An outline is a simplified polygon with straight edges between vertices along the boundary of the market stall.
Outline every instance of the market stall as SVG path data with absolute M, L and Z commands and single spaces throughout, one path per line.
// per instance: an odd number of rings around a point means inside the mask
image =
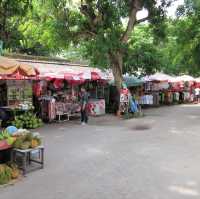
M 143 105 L 158 106 L 162 104 L 168 104 L 172 102 L 172 95 L 170 91 L 169 90 L 169 86 L 168 79 L 172 77 L 171 76 L 161 73 L 156 73 L 156 74 L 149 76 L 144 77 L 143 80 L 145 81 L 144 88 L 144 94 L 141 98 L 140 104 Z
M 110 112 L 116 112 L 118 108 L 118 101 L 119 101 L 120 112 L 123 113 L 125 113 L 131 111 L 130 106 L 130 101 L 133 103 L 138 104 L 138 103 L 143 92 L 143 87 L 144 81 L 134 76 L 124 75 L 123 78 L 123 83 L 122 88 L 120 91 L 120 96 L 119 100 L 117 99 L 118 97 L 118 93 L 113 80 L 109 82 L 110 86 L 110 105 L 109 103 L 110 108 Z M 135 112 L 135 108 L 134 111 L 132 108 L 132 112 Z
M 139 101 L 139 100 L 143 93 L 143 89 L 144 81 L 141 79 L 137 78 L 134 76 L 124 76 L 124 81 L 126 85 L 130 92 L 130 93 L 134 99 L 135 100 Z
M 37 111 L 41 113 L 41 117 L 46 121 L 64 120 L 66 119 L 68 120 L 72 116 L 80 115 L 79 95 L 81 86 L 84 86 L 90 95 L 89 104 L 89 114 L 93 116 L 105 114 L 105 110 L 106 104 L 105 96 L 107 93 L 106 85 L 109 78 L 110 73 L 96 68 L 92 68 L 87 66 L 83 66 L 74 64 L 64 63 L 55 63 L 39 61 L 35 61 L 19 60 L 23 63 L 30 65 L 30 66 L 34 65 L 39 72 L 39 81 L 35 81 L 34 86 L 34 92 L 35 104 L 40 104 L 40 110 Z
M 6 126 L 8 125 L 9 121 L 15 123 L 16 121 L 16 126 L 19 124 L 22 129 L 24 124 L 24 126 L 32 128 L 37 127 L 30 124 L 33 122 L 35 125 L 35 121 L 39 118 L 34 117 L 34 121 L 31 120 L 31 113 L 26 112 L 33 108 L 32 103 L 32 81 L 38 79 L 38 72 L 33 66 L 29 66 L 13 60 L 4 57 L 0 57 L 0 115 L 2 124 Z M 16 163 L 12 157 L 15 157 L 11 155 L 11 154 L 14 149 L 19 150 L 24 153 L 28 149 L 31 151 L 35 150 L 40 144 L 40 138 L 36 138 L 29 131 L 26 138 L 25 135 L 25 130 L 21 133 L 15 126 L 11 126 L 0 132 L 0 184 L 4 184 L 8 183 L 12 180 L 18 178 L 20 173 L 18 167 L 18 160 Z M 23 161 L 23 162 L 27 161 L 27 155 Z M 14 129 L 17 134 L 14 134 L 13 128 Z M 29 163 L 25 165 L 30 165 L 30 161 L 28 161 Z M 26 117 L 22 116 L 26 113 Z M 15 156 L 17 160 L 20 158 Z M 20 123 L 20 118 L 22 120 Z M 23 120 L 23 125 L 21 123 Z
M 0 106 L 1 120 L 6 121 L 13 117 L 17 114 L 19 114 L 25 111 L 33 108 L 32 103 L 32 81 L 38 77 L 38 72 L 33 66 L 29 66 L 13 60 L 4 57 L 0 57 Z
M 184 102 L 193 102 L 194 98 L 193 90 L 195 86 L 195 79 L 192 77 L 188 75 L 184 75 L 180 76 L 173 78 L 169 80 L 171 89 L 173 92 L 178 98 L 179 95 L 179 102 L 183 103 Z

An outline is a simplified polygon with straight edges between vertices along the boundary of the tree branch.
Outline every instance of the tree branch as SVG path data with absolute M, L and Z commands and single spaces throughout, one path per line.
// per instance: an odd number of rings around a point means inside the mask
M 90 39 L 92 37 L 96 36 L 96 34 L 90 31 L 80 31 L 72 34 L 77 35 L 75 36 L 81 38 Z
M 81 3 L 80 12 L 88 19 L 88 23 L 90 27 L 91 31 L 91 32 L 95 33 L 96 31 L 96 27 L 97 17 L 94 11 L 94 8 L 93 8 L 91 3 L 87 1 L 86 2 L 84 5 L 83 1 L 81 1 Z
M 137 0 L 132 0 L 131 5 L 131 9 L 129 15 L 129 19 L 128 24 L 126 30 L 123 35 L 121 39 L 121 40 L 123 43 L 127 43 L 129 37 L 134 27 L 134 26 L 136 23 L 137 22 L 136 15 L 139 10 L 141 10 L 140 2 Z

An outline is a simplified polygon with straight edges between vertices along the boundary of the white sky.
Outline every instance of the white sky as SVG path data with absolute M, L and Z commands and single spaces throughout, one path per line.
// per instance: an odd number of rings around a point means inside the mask
M 176 0 L 178 1 L 174 2 L 168 10 L 168 11 L 169 16 L 175 16 L 175 14 L 176 10 L 179 5 L 183 5 L 184 4 L 184 0 Z
M 168 9 L 168 14 L 169 16 L 174 17 L 175 15 L 176 10 L 178 6 L 184 4 L 184 0 L 176 0 Z M 149 13 L 145 10 L 141 10 L 143 11 L 138 12 L 137 17 L 139 19 L 146 17 L 148 14 Z

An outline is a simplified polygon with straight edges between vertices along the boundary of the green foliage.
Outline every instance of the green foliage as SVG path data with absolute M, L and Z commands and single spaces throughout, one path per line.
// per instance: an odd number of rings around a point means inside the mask
M 129 48 L 124 58 L 124 73 L 137 74 L 138 72 L 142 75 L 143 74 L 150 74 L 155 72 L 155 71 L 160 69 L 162 65 L 162 54 L 159 48 L 155 45 L 154 44 L 154 35 L 153 31 L 150 26 L 151 25 L 145 25 L 145 24 L 137 27 L 130 40 L 129 44 Z
M 149 15 L 147 19 L 148 23 L 140 24 L 141 21 L 135 22 L 127 35 L 127 40 L 123 38 L 127 31 L 127 26 L 132 5 L 131 3 L 138 1 L 100 0 L 80 0 L 75 1 L 65 0 L 30 0 L 26 1 L 2 0 L 0 3 L 0 40 L 4 40 L 4 47 L 11 51 L 33 55 L 43 55 L 47 56 L 60 54 L 72 61 L 88 60 L 90 64 L 94 66 L 107 68 L 117 62 L 118 54 L 122 55 L 123 61 L 123 72 L 134 73 L 138 72 L 143 73 L 152 73 L 158 70 L 162 70 L 167 73 L 175 74 L 186 73 L 199 76 L 200 72 L 199 68 L 200 64 L 200 0 L 185 0 L 185 4 L 177 9 L 177 19 L 166 19 L 166 9 L 170 4 L 171 0 L 162 0 L 158 7 L 156 0 L 147 0 L 141 1 L 137 6 L 137 12 L 141 9 L 148 9 Z M 111 55 L 115 55 L 115 59 L 111 61 Z
M 18 26 L 21 22 L 21 20 L 25 15 L 30 8 L 31 8 L 32 2 L 31 0 L 21 1 L 23 0 L 1 0 L 0 3 L 0 41 L 1 39 L 4 43 L 4 47 L 7 48 L 9 48 L 16 49 L 19 44 L 19 38 L 21 38 L 21 34 L 18 30 Z
M 55 18 L 60 24 L 59 28 L 65 33 L 67 33 L 58 39 L 66 43 L 70 40 L 76 45 L 81 47 L 80 51 L 83 56 L 90 61 L 92 65 L 107 67 L 113 64 L 113 60 L 110 59 L 110 55 L 116 55 L 118 53 L 122 54 L 126 63 L 124 66 L 124 71 L 127 71 L 127 65 L 130 67 L 133 63 L 126 58 L 131 59 L 136 56 L 141 52 L 143 47 L 149 52 L 141 56 L 143 60 L 138 62 L 137 60 L 134 65 L 134 70 L 141 66 L 145 70 L 147 63 L 152 62 L 151 66 L 155 64 L 155 59 L 151 61 L 152 55 L 156 50 L 148 44 L 143 43 L 140 45 L 131 46 L 135 39 L 135 34 L 130 38 L 133 31 L 133 27 L 137 25 L 140 21 L 134 23 L 129 27 L 126 22 L 128 18 L 130 20 L 136 20 L 136 13 L 140 10 L 145 8 L 149 11 L 149 15 L 147 19 L 150 22 L 151 26 L 152 35 L 155 35 L 160 38 L 165 36 L 163 23 L 166 15 L 165 9 L 170 1 L 163 0 L 161 5 L 158 7 L 156 1 L 152 0 L 146 0 L 141 2 L 133 1 L 119 1 L 101 0 L 97 1 L 93 0 L 86 0 L 79 4 L 79 6 L 70 6 L 66 0 L 62 0 L 58 5 L 58 0 L 51 0 L 46 3 L 47 7 L 51 10 Z M 135 15 L 131 16 L 129 13 L 135 11 L 131 9 L 136 5 L 136 9 Z M 150 65 L 147 70 L 150 71 Z M 133 53 L 134 49 L 137 51 Z M 124 38 L 125 36 L 129 39 Z
M 169 21 L 167 34 L 168 40 L 162 48 L 163 55 L 163 70 L 166 72 L 175 74 L 186 73 L 196 76 L 200 76 L 200 56 L 199 58 L 200 46 L 200 5 L 199 1 L 193 0 L 186 0 L 184 6 L 179 7 L 177 12 L 178 18 L 172 21 Z

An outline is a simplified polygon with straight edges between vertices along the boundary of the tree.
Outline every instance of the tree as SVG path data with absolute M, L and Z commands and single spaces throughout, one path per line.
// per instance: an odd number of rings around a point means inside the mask
M 196 76 L 200 75 L 200 59 L 199 55 L 200 49 L 200 28 L 199 30 L 200 24 L 200 2 L 197 0 L 185 0 L 185 4 L 182 6 L 180 6 L 177 12 L 179 18 L 176 22 L 177 26 L 176 32 L 177 38 L 177 43 L 179 47 L 178 52 L 175 58 L 181 63 L 184 68 L 184 71 Z
M 156 0 L 128 0 L 124 1 L 114 0 L 81 0 L 79 6 L 75 5 L 74 7 L 69 5 L 66 0 L 53 0 L 46 2 L 50 5 L 54 7 L 54 12 L 59 20 L 59 22 L 63 24 L 62 28 L 67 32 L 66 36 L 62 37 L 63 41 L 71 39 L 72 40 L 79 43 L 83 42 L 87 53 L 94 60 L 99 64 L 98 60 L 101 60 L 101 63 L 106 64 L 111 66 L 113 71 L 117 88 L 120 89 L 122 82 L 122 76 L 124 68 L 124 60 L 130 44 L 134 42 L 134 28 L 139 24 L 148 20 L 152 25 L 155 34 L 163 36 L 163 22 L 166 13 L 165 10 L 168 5 L 169 7 L 170 0 L 162 0 L 160 5 L 158 5 Z M 137 19 L 137 13 L 143 9 L 148 10 L 148 16 L 141 19 Z
M 57 39 L 58 38 L 57 33 L 59 29 L 57 26 L 57 19 L 56 21 L 54 17 L 52 17 L 50 13 L 46 12 L 47 8 L 37 0 L 32 0 L 32 8 L 23 18 L 23 23 L 21 23 L 18 27 L 18 31 L 21 33 L 20 44 L 17 49 L 18 52 L 27 54 L 32 55 L 47 56 L 54 53 L 56 54 L 60 53 L 63 48 L 63 44 L 58 42 L 61 40 Z M 59 36 L 60 38 L 60 33 Z
M 149 24 L 142 24 L 136 27 L 134 32 L 130 38 L 130 41 L 133 41 L 133 43 L 129 42 L 129 47 L 124 57 L 124 68 L 123 72 L 125 73 L 137 75 L 142 75 L 151 74 L 157 71 L 158 70 L 160 70 L 163 65 L 162 60 L 163 62 L 163 54 L 159 45 L 155 45 L 154 36 L 152 32 L 152 30 Z
M 173 20 L 168 20 L 166 34 L 167 32 L 167 41 L 161 49 L 164 56 L 163 59 L 163 63 L 165 63 L 162 68 L 166 73 L 169 73 L 179 75 L 182 73 L 189 74 L 196 76 L 200 76 L 200 69 L 199 71 L 200 61 L 199 55 L 200 47 L 200 28 L 199 30 L 200 22 L 200 2 L 197 0 L 185 0 L 184 5 L 180 6 L 177 11 L 177 18 Z
M 4 43 L 6 48 L 9 47 L 15 48 L 19 44 L 16 40 L 20 38 L 20 34 L 17 28 L 20 23 L 21 23 L 20 20 L 26 13 L 31 6 L 32 1 L 30 0 L 1 0 L 0 3 L 0 41 L 1 39 Z

